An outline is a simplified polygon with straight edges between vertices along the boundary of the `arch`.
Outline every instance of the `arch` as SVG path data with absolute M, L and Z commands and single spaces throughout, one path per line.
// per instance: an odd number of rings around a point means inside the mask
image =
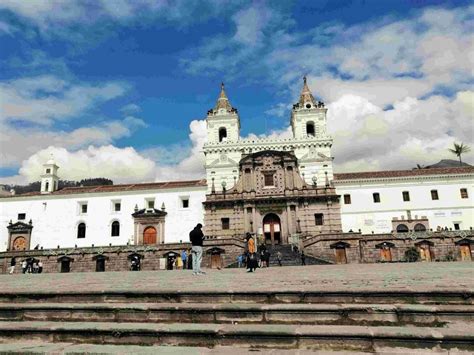
M 150 226 L 146 228 L 145 229 L 143 233 L 143 244 L 148 245 L 156 244 L 157 242 L 157 232 L 155 228 L 151 226 Z
M 399 224 L 396 229 L 397 233 L 407 233 L 409 231 L 408 227 L 404 224 Z
M 45 184 L 45 191 L 49 191 L 49 183 L 48 180 Z
M 77 229 L 77 238 L 85 238 L 86 236 L 86 224 L 83 222 L 82 222 L 78 224 Z
M 113 221 L 111 225 L 111 236 L 114 237 L 119 236 L 120 234 L 120 225 L 119 221 Z
M 314 122 L 310 121 L 306 123 L 306 132 L 307 136 L 315 136 L 315 129 Z
M 426 227 L 422 224 L 421 223 L 417 223 L 414 227 L 414 231 L 417 232 L 422 232 L 426 231 Z
M 16 251 L 17 250 L 26 250 L 27 248 L 27 241 L 25 237 L 21 236 L 17 237 L 16 237 L 13 242 L 12 249 Z
M 225 127 L 221 127 L 220 129 L 219 127 L 219 142 L 222 142 L 227 140 L 227 129 Z
M 281 224 L 279 216 L 273 213 L 268 213 L 263 219 L 263 231 L 265 239 L 265 244 L 279 244 L 281 241 Z

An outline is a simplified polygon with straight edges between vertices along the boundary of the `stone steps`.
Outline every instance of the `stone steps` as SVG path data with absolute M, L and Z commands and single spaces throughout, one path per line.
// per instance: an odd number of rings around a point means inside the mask
M 376 327 L 358 326 L 304 325 L 231 324 L 157 323 L 81 322 L 61 322 L 31 321 L 29 322 L 0 322 L 0 343 L 10 343 L 30 339 L 52 342 L 94 343 L 105 344 L 194 346 L 211 348 L 219 346 L 231 346 L 243 348 L 308 349 L 373 351 L 377 347 L 398 347 L 422 349 L 453 349 L 474 351 L 474 332 L 471 326 L 447 328 L 380 326 Z
M 0 321 L 81 321 L 170 323 L 175 322 L 210 323 L 307 324 L 358 325 L 409 325 L 438 327 L 450 323 L 474 322 L 474 305 L 402 305 L 342 304 L 239 304 L 151 303 L 138 304 L 134 303 L 87 303 L 83 304 L 57 303 L 17 303 L 15 304 L 0 304 Z
M 119 302 L 128 303 L 201 303 L 219 304 L 224 303 L 237 303 L 242 304 L 249 303 L 272 304 L 284 303 L 301 304 L 406 304 L 435 304 L 468 305 L 474 304 L 474 290 L 442 290 L 411 291 L 406 289 L 400 290 L 375 291 L 370 289 L 348 290 L 318 291 L 271 290 L 267 291 L 209 291 L 205 290 L 181 291 L 151 291 L 127 289 L 128 290 L 100 291 L 73 291 L 55 292 L 41 291 L 31 292 L 19 291 L 12 293 L 0 292 L 0 304 L 19 303 L 29 303 L 33 302 L 40 303 L 115 303 Z

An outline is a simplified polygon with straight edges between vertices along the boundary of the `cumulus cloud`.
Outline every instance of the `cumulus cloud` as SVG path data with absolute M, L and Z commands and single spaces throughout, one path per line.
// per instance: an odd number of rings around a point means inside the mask
M 140 119 L 132 117 L 128 117 L 123 120 L 113 120 L 97 125 L 78 128 L 68 132 L 66 131 L 45 130 L 40 128 L 24 128 L 18 131 L 11 126 L 6 124 L 0 124 L 0 167 L 15 167 L 33 154 L 51 145 L 58 147 L 63 147 L 67 149 L 74 150 L 92 145 L 100 145 L 109 144 L 120 138 L 129 137 L 136 129 L 146 126 L 144 122 Z
M 112 82 L 99 85 L 95 85 L 75 84 L 50 75 L 45 75 L 36 77 L 16 79 L 0 83 L 0 96 L 1 100 L 0 111 L 0 121 L 28 121 L 36 124 L 47 125 L 52 123 L 56 120 L 66 120 L 79 114 L 93 107 L 93 106 L 120 96 L 124 94 L 127 88 L 125 84 Z
M 37 181 L 42 173 L 42 164 L 49 159 L 52 153 L 55 160 L 60 168 L 58 174 L 62 180 L 78 180 L 93 177 L 103 177 L 112 179 L 115 183 L 128 182 L 140 182 L 153 179 L 155 168 L 154 162 L 141 156 L 131 147 L 123 148 L 119 148 L 109 145 L 98 147 L 90 146 L 90 147 L 72 152 L 60 147 L 51 146 L 36 153 L 23 162 L 22 166 L 19 171 L 19 175 L 27 182 Z

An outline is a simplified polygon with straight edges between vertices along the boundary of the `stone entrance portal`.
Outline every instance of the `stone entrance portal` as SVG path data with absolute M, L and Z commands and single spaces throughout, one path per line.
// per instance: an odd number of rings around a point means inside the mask
M 275 213 L 270 213 L 265 216 L 263 220 L 263 231 L 265 238 L 265 244 L 272 244 L 272 245 L 281 243 L 281 226 L 280 219 Z
M 155 245 L 164 243 L 165 227 L 165 218 L 167 214 L 162 206 L 161 210 L 153 209 L 155 208 L 147 209 L 137 210 L 132 215 L 134 219 L 135 231 L 134 240 L 136 245 Z

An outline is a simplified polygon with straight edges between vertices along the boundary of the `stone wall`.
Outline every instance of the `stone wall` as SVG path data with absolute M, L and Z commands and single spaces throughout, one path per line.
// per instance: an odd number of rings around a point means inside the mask
M 345 242 L 344 247 L 347 259 L 347 263 L 374 263 L 383 261 L 380 244 L 386 243 L 390 252 L 392 262 L 398 262 L 405 261 L 405 252 L 410 248 L 416 247 L 419 252 L 420 244 L 429 245 L 432 261 L 445 261 L 450 259 L 461 260 L 461 247 L 455 243 L 464 239 L 470 246 L 472 260 L 474 260 L 474 234 L 472 230 L 467 231 L 462 231 L 421 232 L 401 233 L 375 234 L 364 235 L 359 233 L 343 233 L 321 234 L 304 239 L 302 243 L 305 253 L 331 262 L 336 264 L 336 244 L 339 243 L 341 248 Z
M 167 253 L 172 252 L 179 253 L 183 250 L 190 251 L 191 247 L 190 243 L 175 243 L 173 244 L 165 244 L 154 246 L 127 246 L 76 248 L 53 249 L 21 251 L 12 251 L 0 253 L 0 273 L 7 273 L 9 269 L 11 258 L 16 257 L 17 264 L 15 269 L 15 273 L 22 273 L 21 266 L 22 261 L 28 258 L 33 258 L 42 261 L 43 265 L 43 273 L 51 273 L 60 272 L 61 268 L 61 264 L 60 259 L 66 257 L 71 259 L 70 266 L 70 272 L 96 272 L 96 259 L 103 256 L 105 259 L 105 271 L 125 271 L 130 270 L 130 263 L 129 256 L 135 253 L 141 256 L 141 270 L 160 270 L 160 259 L 165 257 Z M 217 250 L 221 256 L 222 260 L 222 268 L 235 262 L 239 254 L 243 253 L 245 245 L 243 241 L 232 238 L 217 238 L 215 239 L 209 239 L 204 242 L 202 267 L 211 267 L 211 257 L 210 250 Z

